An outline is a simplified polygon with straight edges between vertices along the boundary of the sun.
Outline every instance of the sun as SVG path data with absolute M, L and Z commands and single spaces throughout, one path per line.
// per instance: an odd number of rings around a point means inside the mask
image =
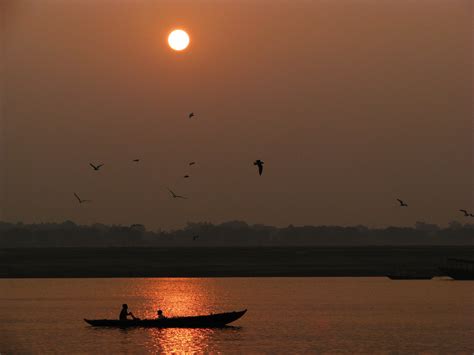
M 174 30 L 169 34 L 168 39 L 168 43 L 170 47 L 174 50 L 179 51 L 181 51 L 187 48 L 189 44 L 190 40 L 189 36 L 185 31 L 178 29 L 179 30 Z

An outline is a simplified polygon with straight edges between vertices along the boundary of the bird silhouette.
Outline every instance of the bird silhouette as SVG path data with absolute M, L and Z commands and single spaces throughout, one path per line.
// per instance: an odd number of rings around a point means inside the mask
M 189 163 L 189 166 L 191 166 L 197 163 L 194 161 L 193 161 Z
M 133 159 L 133 162 L 139 162 L 141 160 L 139 159 Z
M 76 197 L 80 204 L 89 202 L 93 202 L 90 200 L 85 200 L 81 199 L 74 191 L 74 196 Z
M 400 204 L 400 207 L 406 207 L 409 205 L 407 204 L 403 201 L 401 199 L 397 199 L 397 200 Z
M 97 171 L 105 164 L 101 164 L 97 165 L 97 166 L 91 163 L 89 165 L 96 171 Z
M 464 213 L 464 216 L 467 216 L 465 217 L 469 216 L 469 212 L 468 214 L 467 210 L 461 209 L 459 211 Z
M 184 178 L 189 178 L 191 176 L 187 175 L 184 175 Z
M 194 112 L 190 112 L 192 113 L 189 113 L 188 117 L 191 119 L 191 118 L 195 116 Z
M 199 235 L 194 235 L 196 236 L 193 236 L 192 240 L 193 238 L 193 241 L 198 239 L 199 237 Z
M 178 198 L 187 199 L 187 197 L 175 194 L 172 190 L 168 188 L 168 190 L 171 194 L 173 198 Z
M 264 162 L 259 159 L 254 162 L 254 165 L 258 166 L 259 175 L 262 175 L 263 171 L 263 166 Z

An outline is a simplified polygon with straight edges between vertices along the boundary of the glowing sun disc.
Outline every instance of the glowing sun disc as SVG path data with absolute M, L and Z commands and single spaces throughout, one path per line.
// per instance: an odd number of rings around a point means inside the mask
M 171 48 L 177 51 L 180 51 L 185 49 L 189 44 L 190 40 L 188 35 L 185 31 L 181 30 L 174 30 L 169 34 L 168 39 L 168 43 Z

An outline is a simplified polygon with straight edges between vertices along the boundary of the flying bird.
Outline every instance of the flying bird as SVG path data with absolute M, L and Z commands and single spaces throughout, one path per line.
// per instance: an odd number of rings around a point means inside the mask
M 466 210 L 462 209 L 459 210 L 459 211 L 464 213 L 464 217 L 465 215 L 466 217 L 470 215 Z
M 189 113 L 188 117 L 191 119 L 191 118 L 195 116 L 194 112 L 190 112 L 192 113 Z
M 189 178 L 191 176 L 187 175 L 184 175 L 184 178 Z
M 75 192 L 74 195 L 76 197 L 80 204 L 89 202 L 93 202 L 90 200 L 84 200 L 79 197 Z
M 189 163 L 189 166 L 191 166 L 197 163 L 194 161 L 193 161 Z
M 403 201 L 399 199 L 396 200 L 400 203 L 400 207 L 406 207 L 409 205 L 407 204 Z
M 139 159 L 133 159 L 133 162 L 139 162 L 141 160 Z
M 263 171 L 263 166 L 264 162 L 259 159 L 254 162 L 254 165 L 258 166 L 259 175 L 262 175 Z
M 168 190 L 171 194 L 173 198 L 178 198 L 187 199 L 187 197 L 175 194 L 172 190 L 168 188 Z
M 105 164 L 101 164 L 97 165 L 97 166 L 91 163 L 89 165 L 96 171 L 97 171 Z

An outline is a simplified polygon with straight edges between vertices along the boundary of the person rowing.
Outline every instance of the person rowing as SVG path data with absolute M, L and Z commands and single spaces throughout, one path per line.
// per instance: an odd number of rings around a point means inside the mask
M 157 318 L 160 319 L 164 319 L 166 318 L 163 313 L 162 310 L 158 310 L 157 313 Z
M 128 312 L 128 306 L 127 304 L 123 304 L 122 307 L 122 309 L 119 316 L 119 320 L 122 321 L 126 321 L 128 320 L 128 316 L 131 316 L 132 318 L 132 320 L 137 320 L 140 318 L 136 318 L 133 314 L 132 312 Z

